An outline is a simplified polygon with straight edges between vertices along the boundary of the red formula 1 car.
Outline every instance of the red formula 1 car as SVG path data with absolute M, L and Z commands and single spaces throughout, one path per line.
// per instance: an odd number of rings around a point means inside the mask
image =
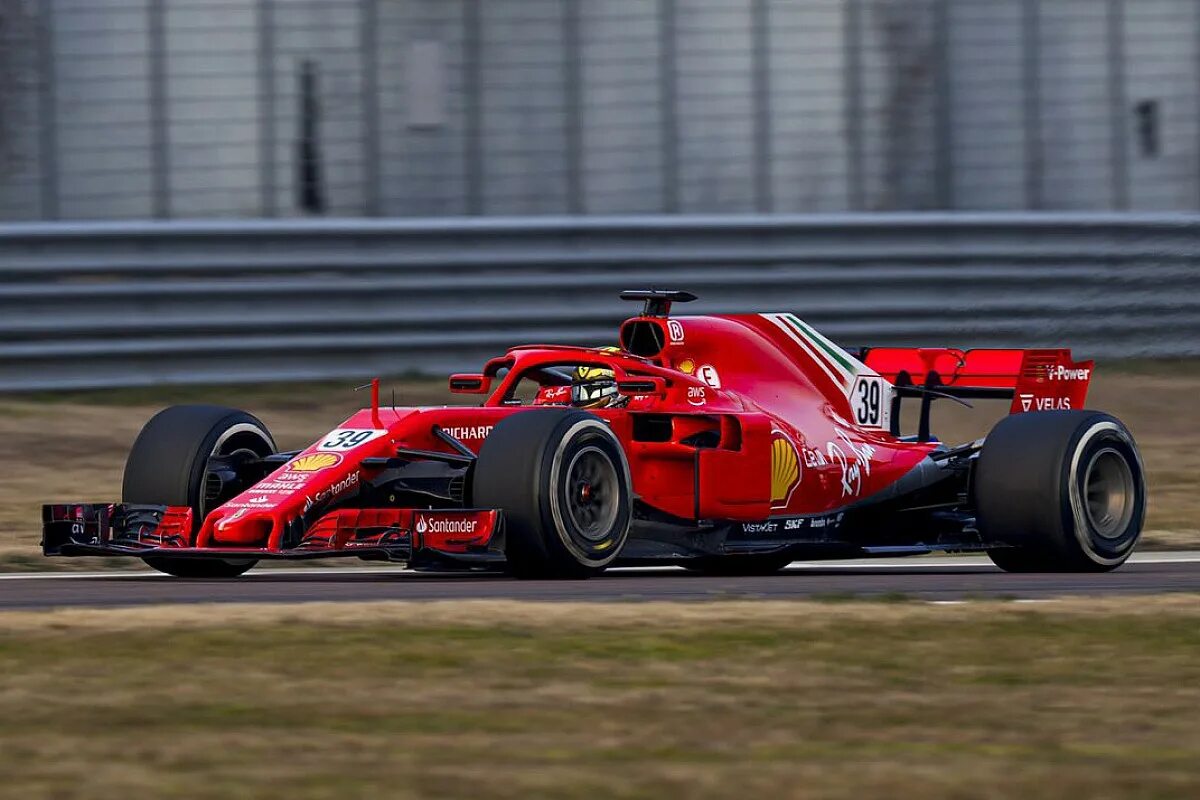
M 481 406 L 381 409 L 376 386 L 371 407 L 355 414 L 302 451 L 279 453 L 267 428 L 251 414 L 218 406 L 169 407 L 148 422 L 131 450 L 124 476 L 123 503 L 46 505 L 43 547 L 47 556 L 128 555 L 177 576 L 236 576 L 260 560 L 350 556 L 428 566 L 501 567 L 520 577 L 587 577 L 613 564 L 675 564 L 712 573 L 767 573 L 795 560 L 979 550 L 1010 571 L 1105 571 L 1126 561 L 1142 532 L 1146 500 L 1142 462 L 1128 429 L 1107 413 L 1082 410 L 1093 363 L 1075 363 L 1067 350 L 842 349 L 792 314 L 672 317 L 671 304 L 695 299 L 683 291 L 623 293 L 646 307 L 620 327 L 620 348 L 520 346 L 487 363 L 481 373 L 451 376 L 450 390 L 482 397 Z M 1010 412 L 984 440 L 950 445 L 937 441 L 930 429 L 930 405 L 941 398 L 1012 398 Z M 916 433 L 899 430 L 903 402 L 920 404 Z

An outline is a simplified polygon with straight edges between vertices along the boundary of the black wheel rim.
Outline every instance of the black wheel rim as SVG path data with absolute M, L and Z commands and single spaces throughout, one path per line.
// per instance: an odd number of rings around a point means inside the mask
M 590 446 L 582 449 L 574 455 L 566 471 L 566 508 L 573 532 L 590 544 L 600 543 L 609 537 L 618 515 L 620 501 L 619 482 L 617 469 L 610 456 L 598 447 Z
M 212 473 L 205 473 L 199 510 L 201 519 L 205 518 L 213 509 L 231 499 L 237 493 L 228 491 L 218 476 Z M 213 449 L 209 457 L 243 455 L 256 458 L 265 455 L 245 447 L 229 448 L 219 445 Z
M 1084 497 L 1089 526 L 1096 536 L 1109 541 L 1120 538 L 1126 531 L 1134 515 L 1136 502 L 1136 488 L 1132 469 L 1123 454 L 1109 446 L 1099 450 L 1092 456 L 1084 473 Z
M 199 519 L 204 520 L 211 510 L 232 498 L 236 492 L 229 493 L 213 473 L 205 473 L 201 489 Z M 237 438 L 222 438 L 214 445 L 209 457 L 238 455 L 242 454 L 254 457 L 260 457 L 274 452 L 274 448 L 267 439 L 255 434 L 262 453 L 252 447 L 245 446 L 244 442 L 239 446 Z M 256 563 L 256 559 L 219 559 L 233 566 L 252 565 Z M 252 432 L 242 431 L 243 436 Z

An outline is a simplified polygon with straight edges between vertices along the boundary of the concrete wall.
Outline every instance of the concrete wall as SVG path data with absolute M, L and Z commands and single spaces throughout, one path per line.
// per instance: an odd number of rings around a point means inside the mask
M 379 5 L 377 31 L 379 71 L 380 162 L 374 167 L 382 213 L 400 216 L 452 216 L 470 213 L 468 174 L 468 153 L 467 78 L 464 72 L 468 59 L 466 20 L 468 0 L 415 0 L 406 3 L 388 2 Z M 440 85 L 418 85 L 423 76 L 412 71 L 420 69 L 421 46 L 433 47 L 434 51 L 426 56 L 441 66 Z M 427 90 L 432 96 L 424 99 L 440 111 L 440 122 L 416 117 L 413 93 Z
M 155 172 L 162 164 L 156 157 L 151 122 L 150 16 L 147 0 L 56 0 L 49 22 L 52 33 L 50 44 L 53 69 L 53 98 L 48 110 L 57 136 L 55 156 L 59 213 L 64 218 L 133 218 L 151 216 L 155 213 Z
M 1139 102 L 1152 101 L 1158 104 L 1161 142 L 1157 156 L 1143 152 L 1133 115 L 1127 114 L 1122 124 L 1131 127 L 1126 143 L 1129 166 L 1129 207 L 1148 210 L 1195 208 L 1200 201 L 1200 161 L 1197 154 L 1200 137 L 1200 89 L 1196 65 L 1200 62 L 1200 5 L 1174 0 L 1139 0 L 1127 6 L 1124 14 L 1125 86 L 1127 106 L 1136 106 Z
M 1021 48 L 1013 45 L 1025 36 L 1025 2 L 1002 3 L 962 3 L 950 5 L 948 27 L 953 33 L 948 45 L 949 93 L 951 179 L 952 202 L 963 207 L 991 210 L 1019 209 L 1027 206 L 1026 168 L 1033 149 L 1028 126 L 1025 87 L 1026 65 Z
M 39 79 L 39 60 L 38 41 L 42 34 L 41 23 L 34 0 L 0 0 L 0 219 L 36 219 L 44 213 L 47 199 L 42 196 L 40 108 L 43 96 Z
M 1196 209 L 1200 201 L 1200 5 L 1194 0 L 0 0 L 0 219 L 300 215 L 301 73 L 312 69 L 317 89 L 323 214 L 416 215 L 887 210 L 892 209 Z
M 664 124 L 665 110 L 662 74 L 662 24 L 659 0 L 606 0 L 602 2 L 580 4 L 581 111 L 582 183 L 586 188 L 582 210 L 596 214 L 651 213 L 663 209 L 666 187 Z
M 769 45 L 770 85 L 769 110 L 771 195 L 775 212 L 812 212 L 845 210 L 851 207 L 851 147 L 847 129 L 848 82 L 846 67 L 847 5 L 841 0 L 811 0 L 802 4 L 786 0 L 772 0 L 769 5 Z
M 262 157 L 258 73 L 258 10 L 249 3 L 232 7 L 220 0 L 173 0 L 163 8 L 164 55 L 163 59 L 164 115 L 156 124 L 165 124 L 164 147 L 168 173 L 166 214 L 184 217 L 230 214 L 253 217 L 262 211 L 263 196 L 260 190 Z

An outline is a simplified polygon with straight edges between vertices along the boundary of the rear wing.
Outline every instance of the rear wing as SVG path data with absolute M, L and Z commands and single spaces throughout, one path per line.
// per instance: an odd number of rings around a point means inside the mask
M 865 364 L 895 385 L 898 395 L 906 395 L 905 388 L 917 395 L 930 390 L 953 397 L 1011 399 L 1010 413 L 1046 410 L 1080 409 L 1084 407 L 1094 365 L 1093 361 L 1074 362 L 1069 349 L 980 349 L 964 350 L 952 348 L 880 348 L 866 348 L 860 357 Z

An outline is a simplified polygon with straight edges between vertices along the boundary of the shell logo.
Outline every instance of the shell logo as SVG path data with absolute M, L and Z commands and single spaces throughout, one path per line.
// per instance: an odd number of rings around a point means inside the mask
M 290 472 L 313 473 L 336 465 L 342 461 L 341 456 L 333 453 L 314 453 L 294 459 L 288 466 Z
M 690 358 L 685 358 L 678 366 L 678 370 L 687 374 L 694 374 L 696 367 L 695 361 Z
M 780 431 L 775 430 L 771 448 L 771 499 L 773 508 L 785 508 L 800 480 L 801 469 L 796 447 L 787 436 Z

